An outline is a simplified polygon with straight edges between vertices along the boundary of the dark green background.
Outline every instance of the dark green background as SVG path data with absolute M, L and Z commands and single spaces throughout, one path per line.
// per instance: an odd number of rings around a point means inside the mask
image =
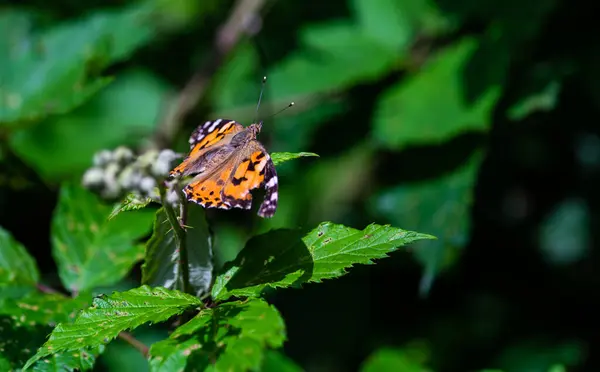
M 221 116 L 250 124 L 263 75 L 269 76 L 260 116 L 267 117 L 293 100 L 296 106 L 273 118 L 266 118 L 261 139 L 270 151 L 312 151 L 322 156 L 292 161 L 280 166 L 280 206 L 275 218 L 266 222 L 245 211 L 210 211 L 218 264 L 233 259 L 249 235 L 275 227 L 313 227 L 326 219 L 361 229 L 373 221 L 438 236 L 438 241 L 421 242 L 374 265 L 357 267 L 340 279 L 277 292 L 268 297 L 282 313 L 288 327 L 287 355 L 308 371 L 356 371 L 372 353 L 383 347 L 393 348 L 436 371 L 467 371 L 495 368 L 511 371 L 545 371 L 559 363 L 571 370 L 595 371 L 597 291 L 598 187 L 600 179 L 600 31 L 593 1 L 523 0 L 376 0 L 268 1 L 262 12 L 262 27 L 255 37 L 242 41 L 210 77 L 210 87 L 169 146 L 185 152 L 188 135 L 198 123 Z M 233 1 L 156 0 L 146 3 L 160 10 L 145 30 L 106 29 L 110 42 L 87 40 L 84 31 L 61 38 L 58 45 L 90 47 L 93 55 L 78 63 L 89 83 L 104 75 L 115 79 L 76 109 L 0 121 L 0 223 L 33 253 L 48 283 L 59 285 L 50 252 L 49 227 L 60 181 L 80 179 L 95 151 L 120 145 L 142 146 L 157 127 L 166 93 L 178 91 L 212 57 L 215 32 L 228 17 Z M 0 1 L 0 42 L 27 48 L 28 33 L 18 34 L 11 17 L 21 10 L 32 34 L 109 10 L 119 12 L 137 5 L 132 1 L 56 1 Z M 0 86 L 23 87 L 25 81 L 45 87 L 65 62 L 60 59 L 35 81 L 0 53 Z M 97 368 L 115 370 L 144 361 L 117 340 L 100 359 Z M 165 335 L 143 329 L 135 334 L 148 343 Z M 116 289 L 135 286 L 140 276 L 137 269 Z M 67 88 L 59 84 L 42 99 L 61 98 Z M 106 50 L 122 43 L 125 53 Z

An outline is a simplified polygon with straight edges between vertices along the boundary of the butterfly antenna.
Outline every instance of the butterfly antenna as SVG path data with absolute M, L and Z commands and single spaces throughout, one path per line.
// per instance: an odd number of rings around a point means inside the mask
M 262 80 L 261 88 L 259 97 L 258 102 L 256 107 L 255 118 L 253 121 L 253 122 L 257 122 L 258 118 L 258 113 L 262 98 L 267 78 L 265 75 Z
M 295 103 L 294 102 L 290 102 L 286 107 L 273 114 L 270 116 L 268 117 L 270 118 L 275 116 L 291 107 L 295 105 Z

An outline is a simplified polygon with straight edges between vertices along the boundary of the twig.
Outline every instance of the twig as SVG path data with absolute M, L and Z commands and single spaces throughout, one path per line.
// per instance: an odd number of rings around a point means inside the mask
M 119 333 L 118 337 L 136 349 L 146 358 L 148 357 L 149 349 L 149 347 L 131 335 L 130 333 L 124 331 L 120 333 Z
M 254 35 L 260 30 L 260 19 L 259 12 L 267 0 L 237 0 L 227 20 L 218 30 L 215 37 L 212 58 L 194 74 L 184 87 L 174 99 L 167 103 L 166 112 L 155 133 L 151 144 L 156 147 L 161 148 L 170 143 L 173 137 L 181 125 L 183 119 L 202 97 L 206 91 L 211 77 L 215 74 L 222 63 L 244 35 Z
M 41 283 L 37 283 L 36 286 L 39 291 L 43 293 L 52 294 L 61 294 L 62 296 L 62 293 L 53 288 L 52 288 Z
M 169 222 L 174 234 L 176 246 L 176 250 L 179 254 L 179 259 L 178 261 L 180 277 L 178 278 L 180 282 L 180 287 L 184 293 L 192 293 L 189 278 L 189 268 L 187 247 L 186 240 L 186 233 L 183 229 L 173 207 L 166 199 L 166 193 L 165 189 L 161 187 L 160 190 L 161 201 Z

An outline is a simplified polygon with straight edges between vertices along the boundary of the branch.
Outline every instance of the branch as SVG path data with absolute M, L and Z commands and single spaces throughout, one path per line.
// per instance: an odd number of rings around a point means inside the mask
M 167 200 L 166 195 L 166 190 L 162 187 L 160 188 L 161 204 L 162 204 L 169 223 L 174 235 L 176 247 L 176 251 L 179 255 L 178 263 L 179 267 L 179 274 L 180 287 L 183 292 L 190 294 L 192 293 L 189 278 L 189 267 L 187 246 L 186 241 L 187 235 L 185 230 L 183 229 L 182 224 L 185 220 L 185 216 L 181 216 L 181 222 L 178 218 L 174 208 Z M 183 213 L 186 209 L 181 209 Z
M 184 87 L 174 99 L 167 103 L 166 112 L 156 131 L 151 146 L 162 148 L 169 144 L 181 125 L 184 118 L 204 95 L 210 80 L 226 58 L 244 35 L 255 35 L 260 29 L 261 25 L 260 10 L 267 0 L 237 0 L 227 20 L 217 31 L 214 42 L 212 57 L 205 65 L 198 69 Z
M 129 344 L 140 352 L 144 357 L 144 358 L 148 358 L 149 348 L 149 347 L 131 335 L 130 333 L 123 331 L 123 332 L 119 333 L 118 337 L 122 340 Z

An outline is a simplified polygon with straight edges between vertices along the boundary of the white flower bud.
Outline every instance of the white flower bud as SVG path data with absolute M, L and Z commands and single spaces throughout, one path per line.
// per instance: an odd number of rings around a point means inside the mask
M 88 188 L 97 187 L 103 184 L 104 180 L 104 172 L 101 168 L 95 167 L 90 168 L 84 173 L 82 181 L 83 185 Z
M 96 153 L 93 158 L 93 163 L 95 167 L 103 167 L 110 162 L 113 158 L 113 154 L 108 150 L 103 150 Z
M 154 188 L 156 187 L 156 182 L 154 178 L 150 177 L 143 177 L 139 183 L 139 187 L 140 191 L 144 192 L 145 194 L 150 195 L 154 192 Z
M 142 179 L 142 174 L 137 169 L 132 166 L 128 166 L 119 174 L 118 181 L 122 188 L 131 191 L 138 188 L 140 183 Z
M 114 160 L 123 165 L 129 164 L 130 163 L 134 160 L 134 156 L 133 152 L 129 148 L 121 146 L 116 149 L 113 151 Z
M 178 156 L 175 152 L 169 149 L 165 149 L 160 152 L 152 165 L 151 171 L 154 176 L 159 177 L 166 177 L 169 173 L 172 167 L 172 163 Z

